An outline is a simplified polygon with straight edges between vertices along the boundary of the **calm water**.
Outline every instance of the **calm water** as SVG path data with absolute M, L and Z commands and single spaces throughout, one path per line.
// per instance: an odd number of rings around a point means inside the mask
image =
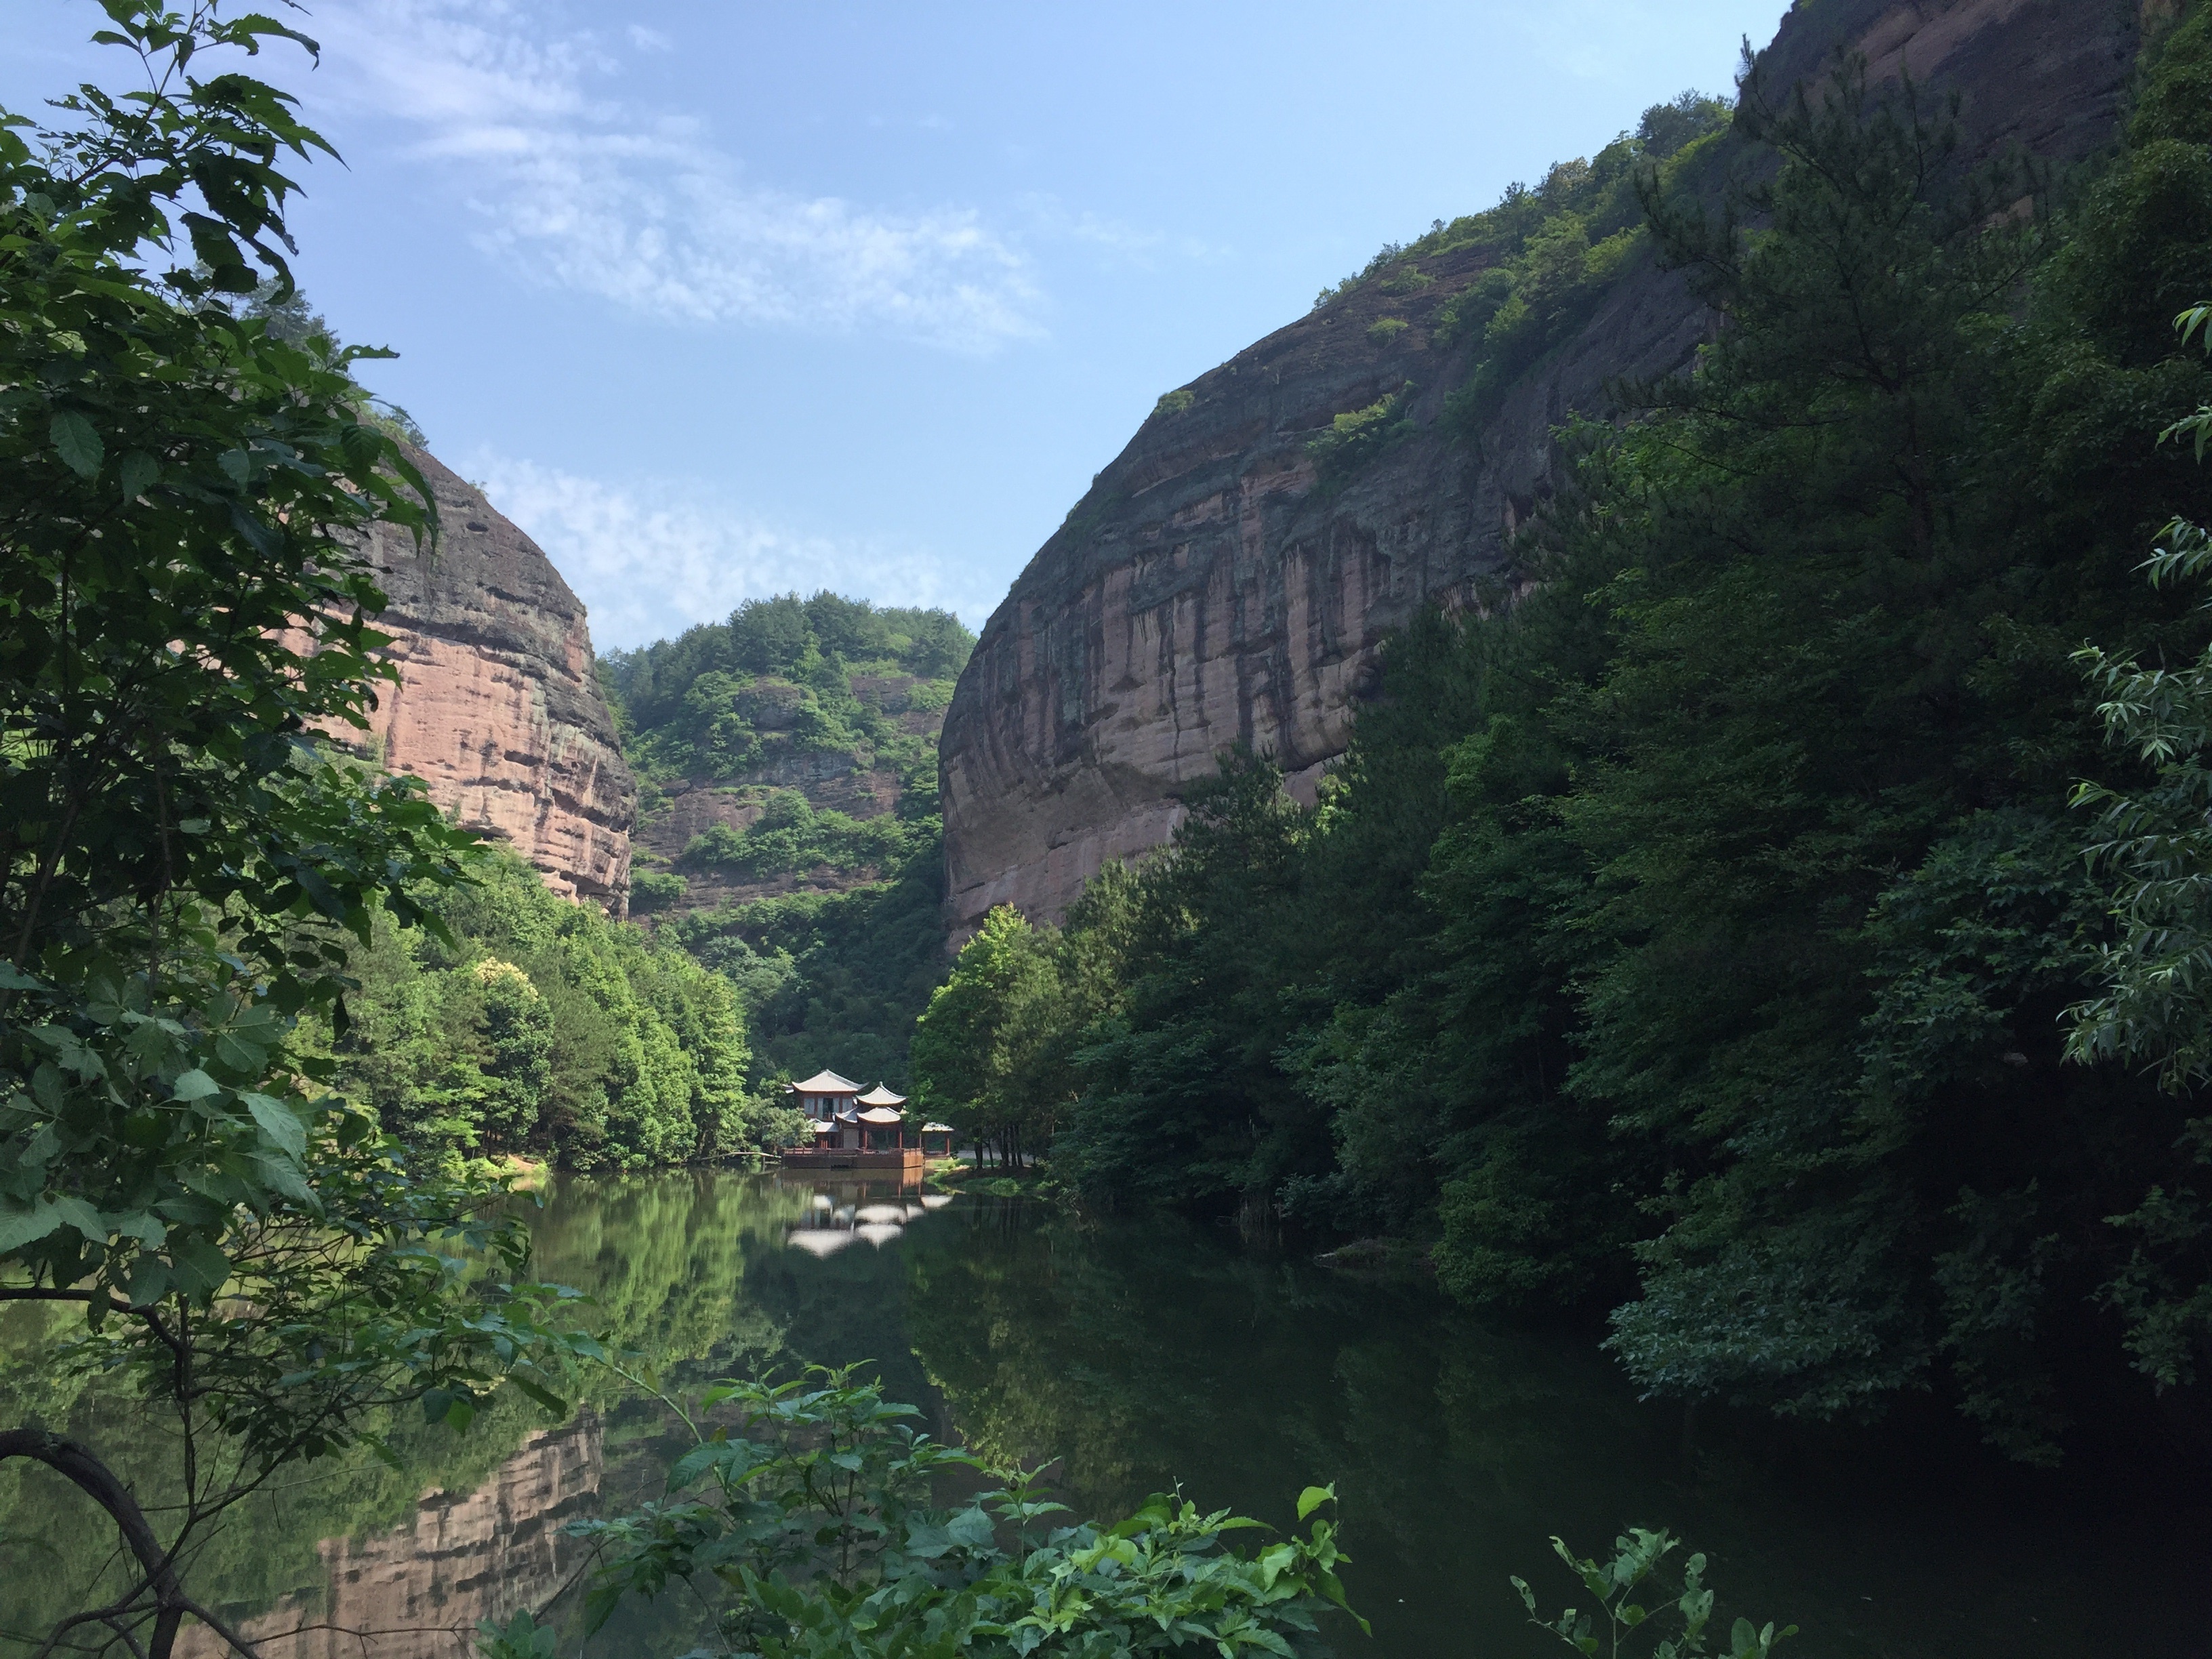
M 1901 1434 L 1811 1445 L 1724 1420 L 1687 1437 L 1680 1412 L 1640 1407 L 1585 1335 L 1504 1332 L 1465 1316 L 1423 1283 L 1338 1273 L 1218 1228 L 1153 1218 L 1084 1224 L 1041 1206 L 964 1196 L 934 1210 L 884 1189 L 730 1175 L 686 1174 L 641 1182 L 562 1182 L 536 1220 L 542 1274 L 588 1290 L 613 1332 L 676 1385 L 802 1361 L 870 1361 L 947 1437 L 1029 1461 L 1057 1456 L 1070 1502 L 1104 1516 L 1178 1482 L 1196 1500 L 1284 1523 L 1300 1486 L 1334 1480 L 1344 1500 L 1352 1599 L 1375 1622 L 1371 1644 L 1347 1626 L 1330 1635 L 1338 1654 L 1465 1658 L 1565 1651 L 1527 1626 L 1505 1576 L 1519 1571 L 1557 1606 L 1576 1588 L 1548 1555 L 1551 1533 L 1595 1553 L 1622 1523 L 1665 1524 L 1706 1551 L 1728 1610 L 1800 1623 L 1794 1654 L 1954 1659 L 2212 1653 L 2200 1604 L 2212 1570 L 2212 1519 L 2169 1494 L 2148 1502 L 2085 1478 L 2023 1477 L 1953 1449 L 1917 1455 Z M 259 1635 L 314 1623 L 389 1632 L 368 1644 L 327 1629 L 271 1644 L 271 1659 L 462 1659 L 457 1629 L 552 1597 L 580 1559 L 562 1524 L 656 1496 L 673 1439 L 658 1404 L 615 1386 L 550 1430 L 517 1404 L 488 1413 L 468 1437 L 403 1426 L 400 1471 L 364 1461 L 289 1484 L 240 1515 L 193 1567 L 202 1587 Z M 20 1466 L 0 1487 L 0 1627 L 18 1632 L 83 1593 L 107 1540 L 87 1509 Z M 0 1416 L 33 1415 L 121 1449 L 129 1415 L 51 1376 L 34 1359 L 52 1311 L 18 1309 L 0 1324 Z M 622 1616 L 585 1650 L 592 1657 L 683 1652 L 691 1613 L 673 1599 Z

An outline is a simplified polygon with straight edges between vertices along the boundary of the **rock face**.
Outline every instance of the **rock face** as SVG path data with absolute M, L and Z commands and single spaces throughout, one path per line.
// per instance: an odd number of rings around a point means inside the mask
M 1443 305 L 1480 272 L 1490 256 L 1468 249 L 1420 261 L 1428 286 L 1391 295 L 1371 283 L 1265 338 L 1164 402 L 1031 561 L 987 624 L 948 712 L 940 749 L 949 927 L 964 933 L 999 902 L 1056 920 L 1102 865 L 1161 844 L 1178 821 L 1182 787 L 1214 772 L 1219 751 L 1240 742 L 1272 753 L 1303 799 L 1346 743 L 1358 698 L 1373 685 L 1378 643 L 1426 603 L 1466 603 L 1481 579 L 1506 574 L 1508 538 L 1553 481 L 1552 430 L 1573 410 L 1600 411 L 1612 377 L 1665 374 L 1685 364 L 1711 321 L 1679 281 L 1645 262 L 1614 284 L 1588 324 L 1525 374 L 1474 442 L 1437 428 L 1445 398 L 1471 372 L 1470 346 L 1433 347 L 1431 330 Z M 2137 43 L 2133 19 L 2106 0 L 1823 0 L 1792 9 L 1762 62 L 1778 85 L 1819 73 L 1838 43 L 1863 51 L 1878 80 L 1907 69 L 1917 82 L 1960 93 L 1966 147 L 1984 155 L 2015 147 L 2058 162 L 2078 159 L 2112 137 Z M 1366 408 L 1410 382 L 1413 430 L 1339 489 L 1321 489 L 1306 445 L 1339 414 Z M 1369 331 L 1387 313 L 1408 326 Z
M 428 455 L 415 456 L 434 492 L 443 527 L 436 550 L 419 551 L 405 532 L 380 526 L 370 552 L 391 603 L 378 625 L 395 638 L 390 652 L 403 674 L 400 686 L 381 690 L 368 745 L 387 769 L 422 777 L 432 798 L 461 823 L 505 842 L 541 871 L 553 891 L 620 909 L 628 887 L 635 793 L 611 715 L 597 687 L 586 610 L 538 547 L 471 485 Z

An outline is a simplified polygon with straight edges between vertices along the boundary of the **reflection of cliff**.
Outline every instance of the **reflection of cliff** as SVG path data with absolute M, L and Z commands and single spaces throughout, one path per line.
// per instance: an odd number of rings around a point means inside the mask
M 487 1616 L 504 1620 L 515 1607 L 542 1606 L 574 1568 L 585 1546 L 563 1534 L 565 1522 L 594 1508 L 604 1473 L 602 1425 L 588 1410 L 562 1426 L 533 1437 L 477 1490 L 466 1495 L 428 1491 L 407 1524 L 362 1539 L 329 1538 L 319 1547 L 329 1584 L 324 1598 L 295 1598 L 246 1622 L 240 1633 L 262 1644 L 268 1659 L 466 1659 L 476 1621 Z M 179 1659 L 220 1659 L 225 1649 L 208 1629 L 189 1622 L 179 1642 Z

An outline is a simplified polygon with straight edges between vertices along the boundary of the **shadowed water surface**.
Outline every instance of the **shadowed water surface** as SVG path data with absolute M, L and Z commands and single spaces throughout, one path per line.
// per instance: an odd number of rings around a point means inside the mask
M 1796 1654 L 1952 1659 L 2051 1659 L 2095 1651 L 2208 1653 L 2197 1606 L 2212 1561 L 2206 1508 L 2081 1475 L 2033 1476 L 1998 1467 L 1947 1435 L 1781 1438 L 1757 1425 L 1708 1422 L 1690 1442 L 1680 1410 L 1640 1406 L 1584 1333 L 1513 1333 L 1461 1313 L 1422 1279 L 1340 1273 L 1220 1228 L 1154 1217 L 1083 1224 L 1044 1206 L 969 1197 L 926 1209 L 913 1192 L 697 1172 L 634 1182 L 562 1181 L 534 1220 L 542 1275 L 590 1291 L 611 1333 L 679 1386 L 803 1362 L 877 1361 L 892 1395 L 921 1405 L 935 1431 L 1006 1457 L 1057 1458 L 1065 1497 L 1081 1511 L 1113 1516 L 1177 1482 L 1196 1501 L 1286 1524 L 1300 1487 L 1333 1480 L 1342 1497 L 1352 1598 L 1375 1622 L 1372 1643 L 1346 1626 L 1329 1633 L 1336 1652 L 1432 1659 L 1565 1652 L 1527 1624 L 1505 1576 L 1528 1577 L 1551 1607 L 1585 1598 L 1548 1554 L 1553 1532 L 1594 1553 L 1625 1522 L 1667 1525 L 1708 1552 L 1727 1609 L 1802 1625 Z M 398 1425 L 399 1470 L 362 1459 L 296 1479 L 244 1510 L 194 1565 L 198 1583 L 282 1659 L 462 1659 L 474 1620 L 546 1603 L 582 1563 L 565 1522 L 657 1496 L 675 1438 L 659 1404 L 611 1383 L 557 1427 L 514 1401 L 484 1415 L 467 1437 Z M 0 1475 L 0 1630 L 23 1633 L 89 1600 L 110 1541 L 97 1516 L 45 1473 L 17 1467 Z M 35 1416 L 111 1449 L 149 1493 L 166 1476 L 121 1403 L 74 1390 L 37 1361 L 59 1322 L 49 1310 L 15 1310 L 0 1326 L 0 1416 Z M 684 1652 L 696 1636 L 696 1605 L 678 1595 L 624 1613 L 584 1648 L 592 1657 Z

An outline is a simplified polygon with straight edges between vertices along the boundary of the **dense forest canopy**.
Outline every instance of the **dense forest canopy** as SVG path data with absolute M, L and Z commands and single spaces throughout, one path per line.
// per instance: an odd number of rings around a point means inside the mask
M 1619 159 L 1644 228 L 1584 222 L 1582 258 L 1619 234 L 1646 237 L 1723 319 L 1691 373 L 1617 391 L 1620 419 L 1565 429 L 1572 477 L 1516 544 L 1525 593 L 1419 620 L 1386 649 L 1382 684 L 1312 813 L 1291 806 L 1266 757 L 1230 754 L 1163 858 L 1096 883 L 1060 930 L 1000 914 L 969 944 L 915 1039 L 921 1097 L 1014 1146 L 1051 1139 L 1056 1171 L 1091 1200 L 1271 1206 L 1323 1230 L 1427 1237 L 1443 1282 L 1471 1303 L 1526 1310 L 1610 1310 L 1610 1347 L 1650 1394 L 1746 1402 L 1790 1417 L 1865 1418 L 1936 1388 L 2014 1457 L 2048 1462 L 2086 1413 L 2157 1395 L 2190 1412 L 2212 1333 L 2202 1109 L 2141 1024 L 2067 1054 L 2069 1014 L 2126 978 L 2186 1001 L 2160 945 L 2203 872 L 2183 838 L 2201 733 L 2178 679 L 2130 681 L 2137 714 L 2108 721 L 2075 653 L 2094 641 L 2118 664 L 2193 659 L 2208 630 L 2191 583 L 2147 581 L 2142 565 L 2169 520 L 2212 512 L 2212 479 L 2166 431 L 2212 398 L 2212 374 L 2173 319 L 2212 289 L 2212 19 L 2197 10 L 2154 40 L 2124 146 L 2084 176 L 2051 183 L 2009 163 L 1966 165 L 1946 107 L 1907 85 L 1869 88 L 1857 64 L 1787 95 L 1750 76 L 1731 121 L 1741 144 L 1725 210 L 1674 186 L 1668 160 Z M 2182 894 L 2118 945 L 2114 911 L 2153 868 Z M 1686 146 L 1654 114 L 1639 142 L 1678 158 L 1711 137 L 1714 112 L 1685 100 Z M 1516 253 L 1486 333 L 1543 264 L 1539 233 Z M 2086 779 L 2135 839 L 2069 805 Z
M 894 744 L 903 764 L 921 769 L 914 786 L 933 794 L 933 748 L 896 744 L 899 734 L 882 716 L 911 707 L 941 707 L 975 641 L 957 617 L 942 610 L 881 608 L 823 591 L 803 600 L 795 593 L 744 602 L 726 623 L 696 625 L 676 639 L 599 658 L 600 681 L 624 726 L 633 760 L 650 776 L 737 777 L 781 757 Z M 910 679 L 886 698 L 862 696 L 854 678 Z
M 518 1154 L 578 1170 L 626 1170 L 711 1159 L 798 1138 L 797 1115 L 748 1080 L 749 1051 L 738 988 L 678 947 L 550 893 L 536 872 L 504 851 L 478 860 L 472 884 L 448 896 L 441 908 L 445 936 L 398 930 L 381 918 L 350 968 L 358 982 L 345 1033 L 315 1032 L 334 1061 L 334 1082 L 414 1146 L 468 1159 Z

